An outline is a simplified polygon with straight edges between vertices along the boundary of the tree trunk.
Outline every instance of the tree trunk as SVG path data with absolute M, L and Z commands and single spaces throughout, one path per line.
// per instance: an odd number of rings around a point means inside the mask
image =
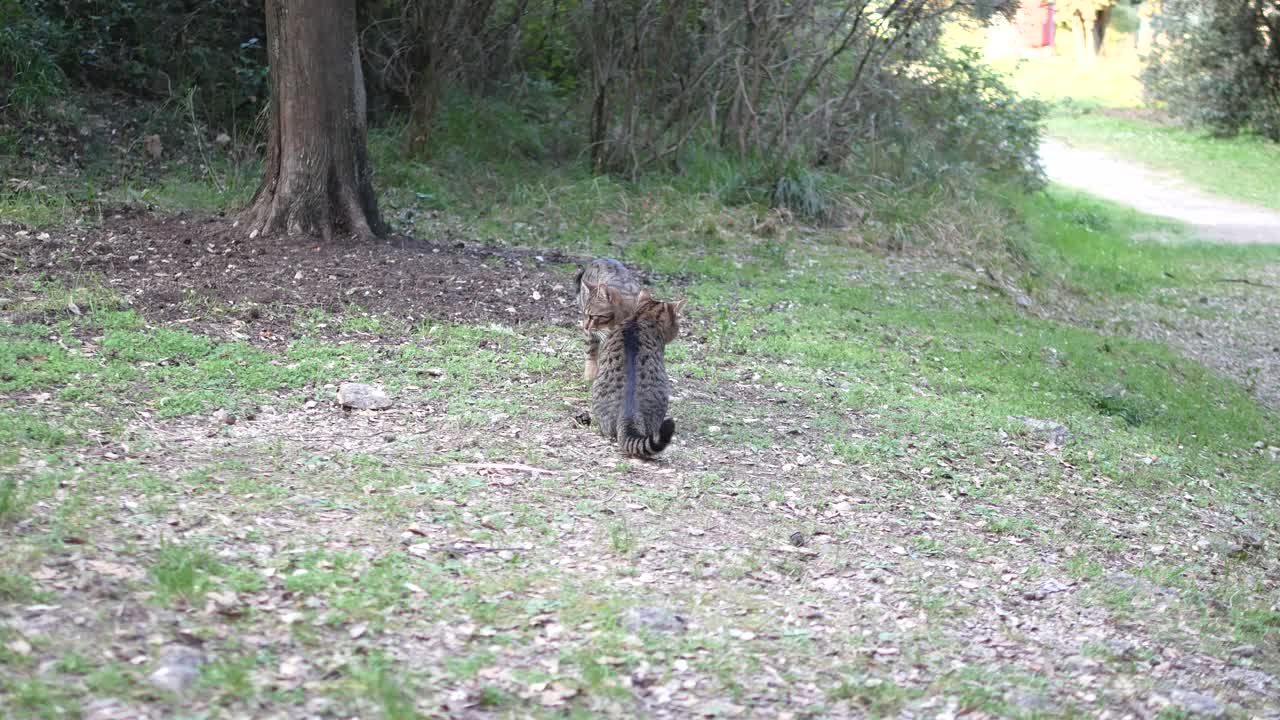
M 1081 64 L 1090 63 L 1095 59 L 1094 44 L 1094 20 L 1092 14 L 1084 15 L 1077 10 L 1072 19 L 1073 43 L 1075 48 L 1076 62 Z
M 1112 12 L 1112 7 L 1107 7 L 1096 12 L 1090 40 L 1092 43 L 1092 55 L 1096 57 L 1102 52 L 1106 31 L 1108 27 Z
M 367 132 L 365 91 L 356 36 L 355 3 L 348 0 L 265 0 L 271 96 L 271 120 L 265 170 L 262 181 L 242 218 L 250 236 L 276 233 L 318 235 L 330 240 L 337 232 L 368 240 L 384 232 L 371 182 L 366 145 Z
M 408 131 L 407 153 L 412 157 L 424 157 L 431 126 L 438 108 L 442 89 L 439 76 L 433 57 L 421 71 L 421 75 L 415 85 Z

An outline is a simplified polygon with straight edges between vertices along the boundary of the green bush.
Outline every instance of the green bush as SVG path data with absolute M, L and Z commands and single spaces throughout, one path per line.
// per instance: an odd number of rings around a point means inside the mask
M 57 62 L 57 49 L 67 41 L 60 35 L 61 27 L 45 18 L 31 15 L 15 0 L 0 0 L 0 106 L 15 107 L 23 112 L 29 112 L 36 106 L 63 91 L 68 80 Z
M 1280 0 L 1165 0 L 1163 12 L 1155 18 L 1154 27 L 1158 38 L 1142 78 L 1148 99 L 1163 105 L 1171 115 L 1224 136 L 1249 131 L 1280 142 Z
M 0 84 L 8 103 L 28 107 L 64 90 L 69 83 L 100 89 L 118 90 L 135 96 L 167 99 L 181 97 L 194 87 L 197 105 L 214 120 L 226 121 L 239 112 L 249 122 L 266 96 L 265 21 L 261 2 L 246 0 L 157 0 L 142 2 L 99 0 L 0 0 Z
M 955 54 L 936 55 L 904 72 L 897 87 L 891 87 L 888 96 L 897 100 L 894 113 L 883 113 L 890 122 L 880 126 L 878 139 L 868 142 L 865 154 L 871 173 L 899 178 L 908 184 L 933 183 L 962 174 L 986 176 L 1035 188 L 1044 184 L 1037 153 L 1047 108 L 1041 101 L 1019 97 L 1002 77 L 981 61 L 977 51 L 966 47 Z

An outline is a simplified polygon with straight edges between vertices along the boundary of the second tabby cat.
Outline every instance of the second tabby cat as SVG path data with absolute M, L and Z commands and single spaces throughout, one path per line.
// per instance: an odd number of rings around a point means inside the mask
M 616 441 L 624 454 L 647 458 L 652 457 L 666 448 L 674 434 L 675 422 L 667 416 L 671 387 L 665 368 L 665 346 L 679 335 L 679 313 L 685 302 L 661 302 L 646 298 L 631 317 L 607 337 L 599 351 L 599 372 L 591 389 L 591 415 L 597 430 L 608 439 Z
M 631 272 L 619 261 L 608 258 L 597 258 L 579 271 L 575 281 L 577 288 L 577 303 L 583 318 L 583 330 L 587 337 L 587 356 L 584 372 L 585 380 L 593 381 L 597 373 L 597 358 L 600 346 L 612 330 L 628 318 L 648 295 Z

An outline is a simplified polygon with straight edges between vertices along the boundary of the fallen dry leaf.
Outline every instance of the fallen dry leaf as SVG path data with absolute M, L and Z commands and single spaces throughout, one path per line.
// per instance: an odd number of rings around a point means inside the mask
M 89 560 L 86 564 L 91 569 L 100 574 L 121 579 L 130 580 L 142 577 L 142 572 L 138 569 L 107 561 L 101 560 Z
M 303 673 L 305 669 L 305 662 L 301 656 L 294 655 L 287 658 L 281 662 L 277 674 L 281 677 L 287 679 L 294 679 L 300 677 Z
M 551 686 L 539 693 L 539 701 L 542 705 L 549 706 L 555 706 L 563 704 L 578 693 L 578 689 L 558 683 L 553 683 Z
M 152 158 L 157 159 L 163 154 L 163 145 L 159 136 L 154 134 L 144 137 L 144 146 L 147 152 Z

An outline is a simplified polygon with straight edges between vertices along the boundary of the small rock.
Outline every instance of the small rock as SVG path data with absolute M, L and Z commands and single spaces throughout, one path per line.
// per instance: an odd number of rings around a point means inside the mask
M 1009 704 L 1031 715 L 1039 715 L 1051 713 L 1053 709 L 1052 700 L 1043 694 L 1027 688 L 1019 688 L 1007 694 L 1006 699 Z
M 197 649 L 184 645 L 167 645 L 160 651 L 160 666 L 148 676 L 149 683 L 160 689 L 177 694 L 184 692 L 194 685 L 199 676 L 199 667 L 204 661 L 203 654 Z
M 1029 417 L 1019 418 L 1027 430 L 1046 439 L 1049 445 L 1057 447 L 1064 447 L 1069 437 L 1069 430 L 1060 423 Z
M 1066 367 L 1068 363 L 1065 357 L 1056 348 L 1050 347 L 1043 347 L 1041 350 L 1041 357 L 1044 362 L 1059 367 Z
M 1240 528 L 1235 533 L 1235 544 L 1246 553 L 1262 549 L 1265 543 L 1263 536 L 1258 532 L 1249 528 Z
M 1231 649 L 1229 653 L 1232 657 L 1245 658 L 1251 658 L 1256 657 L 1259 653 L 1259 649 L 1256 645 L 1244 644 Z
M 83 707 L 83 720 L 133 720 L 146 715 L 127 705 L 115 698 L 102 698 L 90 702 Z
M 1132 574 L 1123 572 L 1118 572 L 1110 575 L 1106 578 L 1107 583 L 1114 586 L 1119 589 L 1133 590 L 1142 589 L 1149 585 L 1149 582 Z
M 1036 588 L 1023 592 L 1023 598 L 1029 600 L 1042 600 L 1050 595 L 1065 592 L 1069 590 L 1072 585 L 1055 579 L 1049 579 Z
M 224 409 L 219 409 L 214 412 L 212 418 L 214 422 L 219 424 L 234 425 L 237 421 L 236 416 Z
M 217 135 L 214 141 L 217 145 L 221 146 L 225 146 L 231 142 L 231 137 L 227 133 L 223 132 Z
M 705 702 L 699 705 L 695 709 L 697 715 L 704 717 L 736 717 L 740 716 L 745 712 L 744 708 L 726 700 L 718 699 L 714 699 Z
M 1213 718 L 1225 717 L 1227 712 L 1226 706 L 1215 698 L 1208 695 L 1179 688 L 1175 688 L 1169 692 L 1169 698 L 1173 704 L 1194 717 Z
M 1269 695 L 1273 693 L 1275 688 L 1280 682 L 1274 677 L 1264 672 L 1250 668 L 1242 667 L 1236 667 L 1228 670 L 1226 677 L 1227 684 L 1234 687 L 1246 688 L 1253 692 L 1263 695 Z
M 681 632 L 685 629 L 685 620 L 665 609 L 651 606 L 637 606 L 628 609 L 623 615 L 622 624 L 625 629 L 631 632 L 645 631 L 671 634 Z
M 789 541 L 793 546 L 800 547 L 806 546 L 807 538 L 803 532 L 796 531 L 789 536 Z
M 274 416 L 278 414 L 277 409 L 271 405 L 262 405 L 258 410 L 258 415 L 265 417 Z
M 391 407 L 392 403 L 391 399 L 381 388 L 363 383 L 342 383 L 338 390 L 338 401 L 344 408 L 368 410 L 369 409 L 385 409 Z
M 1107 643 L 1107 648 L 1114 660 L 1127 661 L 1133 661 L 1138 660 L 1141 656 L 1141 648 L 1136 644 L 1126 639 L 1116 639 Z
M 303 658 L 297 655 L 293 655 L 286 658 L 281 662 L 277 672 L 280 677 L 286 679 L 295 679 L 300 677 L 306 672 L 306 664 Z

